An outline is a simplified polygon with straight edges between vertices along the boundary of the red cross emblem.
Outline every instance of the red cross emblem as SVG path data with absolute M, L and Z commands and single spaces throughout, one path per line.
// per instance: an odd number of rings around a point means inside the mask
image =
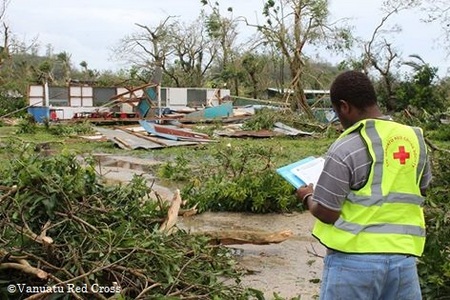
M 406 165 L 406 159 L 409 159 L 410 157 L 410 153 L 405 151 L 405 147 L 403 146 L 399 146 L 399 151 L 393 154 L 394 159 L 399 159 L 400 164 L 404 165 L 405 163 Z

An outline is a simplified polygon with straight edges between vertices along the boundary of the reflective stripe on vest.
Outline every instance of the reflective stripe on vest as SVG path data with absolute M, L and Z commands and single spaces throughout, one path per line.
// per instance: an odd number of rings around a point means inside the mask
M 426 157 L 427 155 L 427 151 L 425 142 L 423 138 L 422 131 L 418 128 L 415 127 L 413 128 L 420 142 L 419 141 L 420 149 L 420 155 L 419 164 L 417 170 L 417 184 L 420 184 L 421 174 L 425 166 L 426 161 L 427 161 Z
M 373 159 L 368 181 L 364 187 L 357 191 L 352 191 L 348 196 L 342 208 L 341 215 L 334 225 L 327 224 L 317 221 L 313 230 L 313 235 L 329 248 L 344 252 L 357 253 L 402 253 L 420 256 L 423 251 L 425 239 L 425 227 L 422 206 L 424 199 L 420 194 L 419 183 L 426 161 L 426 148 L 421 129 L 412 127 L 398 128 L 394 131 L 396 138 L 401 130 L 402 138 L 415 148 L 415 169 L 414 176 L 417 182 L 411 181 L 413 174 L 407 175 L 408 181 L 407 186 L 399 188 L 395 175 L 385 175 L 386 179 L 383 179 L 383 171 L 389 172 L 385 168 L 385 151 L 382 138 L 377 130 L 377 126 L 384 126 L 385 124 L 376 122 L 390 122 L 388 121 L 366 120 L 357 124 L 343 133 L 342 137 L 356 130 L 360 130 L 360 134 L 367 144 L 369 152 Z M 386 139 L 392 136 L 388 127 L 380 127 Z M 389 187 L 394 186 L 394 190 L 390 189 L 383 196 L 383 183 L 387 183 Z M 405 160 L 411 158 L 405 152 Z M 392 217 L 395 213 L 401 214 L 397 217 Z M 404 194 L 396 189 L 405 190 Z
M 425 237 L 425 229 L 418 226 L 407 225 L 389 224 L 372 224 L 364 226 L 354 223 L 347 222 L 340 218 L 334 224 L 335 227 L 353 234 L 359 234 L 360 232 L 381 233 L 386 233 L 405 234 L 417 236 L 421 237 Z
M 400 193 L 392 193 L 385 196 L 377 195 L 380 197 L 360 196 L 356 196 L 352 191 L 346 199 L 353 203 L 358 203 L 359 205 L 366 206 L 380 206 L 384 203 L 406 203 L 419 205 L 423 205 L 424 201 L 424 197 L 415 195 Z

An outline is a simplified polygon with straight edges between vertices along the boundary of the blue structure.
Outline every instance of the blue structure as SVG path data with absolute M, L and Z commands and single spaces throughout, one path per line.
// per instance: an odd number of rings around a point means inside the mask
M 50 109 L 49 107 L 41 106 L 32 106 L 27 109 L 28 113 L 32 115 L 34 119 L 37 123 L 42 123 L 50 118 Z

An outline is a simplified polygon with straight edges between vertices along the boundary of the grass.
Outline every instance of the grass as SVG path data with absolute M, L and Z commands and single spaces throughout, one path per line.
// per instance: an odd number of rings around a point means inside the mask
M 320 138 L 300 137 L 296 138 L 284 137 L 276 137 L 278 138 L 258 139 L 245 139 L 219 138 L 217 143 L 213 143 L 205 145 L 172 147 L 155 150 L 131 152 L 127 150 L 121 152 L 128 155 L 138 156 L 144 158 L 152 158 L 158 160 L 162 160 L 173 159 L 178 156 L 182 155 L 188 158 L 192 162 L 205 159 L 215 148 L 222 147 L 226 145 L 230 147 L 237 145 L 249 144 L 258 147 L 262 147 L 272 149 L 274 161 L 272 162 L 277 166 L 281 166 L 311 155 L 319 156 L 325 154 L 328 148 L 334 140 L 329 138 Z

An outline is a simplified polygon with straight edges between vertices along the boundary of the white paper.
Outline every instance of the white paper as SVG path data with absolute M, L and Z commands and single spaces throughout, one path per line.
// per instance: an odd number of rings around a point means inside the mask
M 293 168 L 291 172 L 301 180 L 307 184 L 313 183 L 315 187 L 317 183 L 324 166 L 325 159 L 321 157 L 315 159 L 298 166 Z

